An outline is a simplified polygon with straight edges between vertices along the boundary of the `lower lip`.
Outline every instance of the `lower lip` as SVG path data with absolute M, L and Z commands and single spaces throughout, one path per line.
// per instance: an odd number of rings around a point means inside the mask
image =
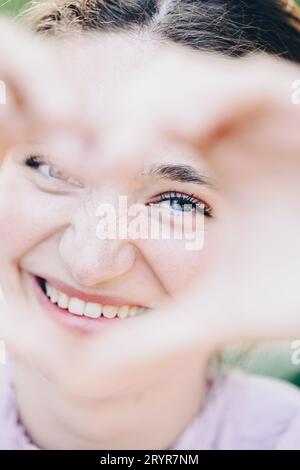
M 71 313 L 67 310 L 62 309 L 57 305 L 51 302 L 43 291 L 34 275 L 29 276 L 32 278 L 36 295 L 41 306 L 51 317 L 52 318 L 60 323 L 64 326 L 78 332 L 85 333 L 89 333 L 98 332 L 110 325 L 112 325 L 124 320 L 119 319 L 118 317 L 111 319 L 106 318 L 102 316 L 95 319 L 77 315 Z

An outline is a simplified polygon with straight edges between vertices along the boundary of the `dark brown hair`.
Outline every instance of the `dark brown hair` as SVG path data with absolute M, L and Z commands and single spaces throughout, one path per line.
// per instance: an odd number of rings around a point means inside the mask
M 46 1 L 33 2 L 23 15 L 37 33 L 51 35 L 65 34 L 71 31 L 123 31 L 146 30 L 162 40 L 184 44 L 195 49 L 221 53 L 226 55 L 239 57 L 257 51 L 262 51 L 284 57 L 300 63 L 300 21 L 296 7 L 289 10 L 284 7 L 284 0 L 96 0 L 44 0 Z

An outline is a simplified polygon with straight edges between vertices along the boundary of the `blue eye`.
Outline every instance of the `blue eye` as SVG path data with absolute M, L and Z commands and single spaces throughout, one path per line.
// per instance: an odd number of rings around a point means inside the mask
M 183 193 L 175 192 L 167 192 L 161 194 L 155 199 L 150 202 L 150 205 L 157 205 L 167 209 L 171 209 L 176 212 L 185 213 L 193 213 L 198 212 L 202 214 L 207 217 L 212 217 L 212 211 L 211 207 L 193 195 L 187 195 Z

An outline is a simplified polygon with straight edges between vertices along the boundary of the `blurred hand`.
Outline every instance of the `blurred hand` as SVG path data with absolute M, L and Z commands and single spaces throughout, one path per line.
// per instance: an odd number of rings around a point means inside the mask
M 73 380 L 75 370 L 85 370 L 85 380 L 100 383 L 105 390 L 105 381 L 121 383 L 125 375 L 133 378 L 143 370 L 151 371 L 178 363 L 178 358 L 196 357 L 200 349 L 209 355 L 222 346 L 236 340 L 286 338 L 300 333 L 300 298 L 298 286 L 300 275 L 300 220 L 298 215 L 300 207 L 300 139 L 299 135 L 300 109 L 291 103 L 292 82 L 299 77 L 300 68 L 277 59 L 258 57 L 238 60 L 188 53 L 180 48 L 166 48 L 156 60 L 126 84 L 126 93 L 112 98 L 112 111 L 106 122 L 101 124 L 98 161 L 92 161 L 86 175 L 92 180 L 98 172 L 129 171 L 138 159 L 146 162 L 159 141 L 165 138 L 173 139 L 197 149 L 219 177 L 219 189 L 224 201 L 224 215 L 219 223 L 218 244 L 219 254 L 218 263 L 213 265 L 208 274 L 182 297 L 156 311 L 127 320 L 128 329 L 115 327 L 111 337 L 82 339 L 80 352 L 75 347 L 69 362 L 75 369 L 60 370 L 60 362 L 53 348 L 49 351 L 49 345 L 62 340 L 54 327 L 46 330 L 50 339 L 53 333 L 53 342 L 42 342 L 33 330 L 24 324 L 18 338 L 17 349 L 28 352 L 31 357 L 50 355 L 62 375 Z M 11 343 L 16 345 L 16 332 L 2 316 L 2 330 Z M 112 339 L 117 347 L 105 358 L 106 346 Z
M 127 84 L 125 93 L 115 98 L 114 111 L 101 134 L 106 136 L 98 163 L 101 172 L 130 172 L 133 166 L 142 159 L 146 163 L 163 139 L 175 139 L 181 143 L 194 147 L 214 170 L 223 204 L 223 214 L 218 223 L 218 259 L 200 283 L 195 279 L 195 286 L 179 299 L 157 311 L 134 319 L 128 330 L 128 338 L 123 331 L 113 333 L 118 349 L 104 361 L 100 342 L 89 346 L 88 356 L 93 358 L 94 367 L 111 368 L 115 356 L 123 359 L 123 369 L 127 375 L 132 363 L 132 378 L 139 372 L 133 367 L 137 354 L 145 370 L 163 368 L 166 361 L 175 364 L 181 354 L 192 358 L 205 351 L 209 354 L 232 342 L 290 338 L 300 334 L 300 296 L 298 285 L 300 274 L 300 184 L 300 108 L 292 104 L 292 84 L 300 76 L 300 68 L 278 59 L 261 56 L 238 60 L 188 53 L 184 50 L 171 48 Z M 122 378 L 122 367 L 119 373 Z
M 1 82 L 0 117 L 0 163 L 6 152 L 10 147 L 37 139 L 50 146 L 66 150 L 69 146 L 73 148 L 65 153 L 72 154 L 77 142 L 84 139 L 81 133 L 86 131 L 87 127 L 83 121 L 81 110 L 82 106 L 75 87 L 70 86 L 71 76 L 67 66 L 62 61 L 59 51 L 59 46 L 53 39 L 40 37 L 22 28 L 11 20 L 0 16 L 0 78 Z
M 237 60 L 185 52 L 187 49 L 167 48 L 162 55 L 128 84 L 126 94 L 116 97 L 115 110 L 105 130 L 106 140 L 103 146 L 102 158 L 97 162 L 102 171 L 131 171 L 130 167 L 142 159 L 146 162 L 163 138 L 175 139 L 181 143 L 195 148 L 213 169 L 224 206 L 218 236 L 220 256 L 204 281 L 183 298 L 179 309 L 175 306 L 171 309 L 174 328 L 182 339 L 185 328 L 203 341 L 219 344 L 243 338 L 273 338 L 296 334 L 300 326 L 300 299 L 297 286 L 300 270 L 300 219 L 298 215 L 300 207 L 300 107 L 292 103 L 293 82 L 300 76 L 300 67 L 268 56 L 258 56 Z M 192 321 L 184 321 L 189 315 L 194 316 Z M 182 316 L 182 308 L 190 313 Z

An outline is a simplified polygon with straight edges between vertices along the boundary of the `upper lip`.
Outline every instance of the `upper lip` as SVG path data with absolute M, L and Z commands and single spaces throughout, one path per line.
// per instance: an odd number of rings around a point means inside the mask
M 56 279 L 49 276 L 34 276 L 43 279 L 59 291 L 64 293 L 70 297 L 74 297 L 87 302 L 100 304 L 105 305 L 123 306 L 126 305 L 131 306 L 146 307 L 138 302 L 134 302 L 122 297 L 116 296 L 100 295 L 82 292 L 68 285 L 61 281 Z

